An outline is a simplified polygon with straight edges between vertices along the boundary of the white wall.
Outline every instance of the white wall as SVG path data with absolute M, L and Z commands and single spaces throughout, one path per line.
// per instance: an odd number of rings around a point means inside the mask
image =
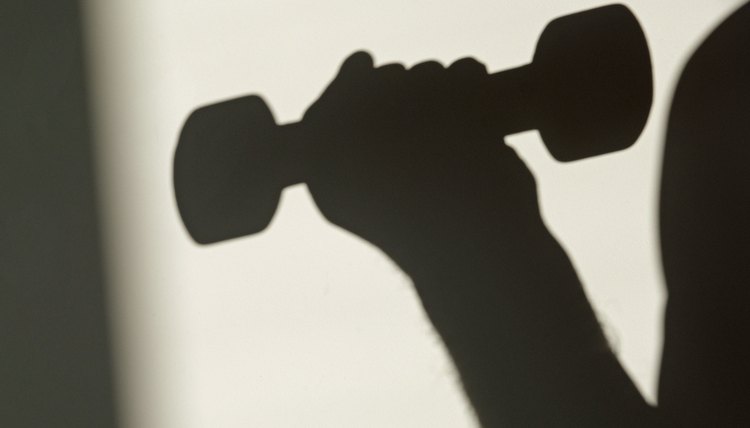
M 342 59 L 355 50 L 367 48 L 380 63 L 397 61 L 412 64 L 429 58 L 449 63 L 462 56 L 474 56 L 496 71 L 530 61 L 538 35 L 551 18 L 607 3 L 590 0 L 539 0 L 347 1 L 114 0 L 86 2 L 97 136 L 101 201 L 105 217 L 110 302 L 113 307 L 120 403 L 127 427 L 181 428 L 224 427 L 471 427 L 476 425 L 442 345 L 427 321 L 406 276 L 371 245 L 324 222 L 302 185 L 287 190 L 272 226 L 262 234 L 206 247 L 194 245 L 181 225 L 172 194 L 171 164 L 178 133 L 187 114 L 198 105 L 250 93 L 263 94 L 281 123 L 297 120 L 333 77 Z M 656 217 L 661 146 L 670 97 L 682 66 L 700 39 L 741 1 L 637 0 L 625 1 L 639 18 L 650 42 L 655 71 L 655 103 L 647 129 L 636 146 L 626 152 L 569 164 L 554 163 L 534 132 L 509 138 L 537 176 L 544 216 L 569 253 L 625 367 L 649 400 L 655 397 L 664 295 L 659 259 Z

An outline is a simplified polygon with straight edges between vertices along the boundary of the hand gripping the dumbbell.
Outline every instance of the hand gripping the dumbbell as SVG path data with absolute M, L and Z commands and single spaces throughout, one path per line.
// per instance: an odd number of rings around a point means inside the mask
M 450 96 L 451 91 L 465 91 L 464 97 L 456 105 L 445 105 L 443 116 L 449 120 L 465 119 L 465 126 L 491 131 L 499 143 L 502 136 L 529 129 L 538 129 L 550 152 L 559 160 L 568 161 L 620 150 L 633 144 L 644 126 L 651 104 L 651 66 L 645 38 L 634 16 L 624 6 L 608 6 L 557 19 L 550 23 L 541 35 L 532 64 L 488 76 L 483 74 L 478 81 L 455 79 L 444 86 L 432 85 L 431 97 Z M 385 111 L 371 108 L 354 123 L 348 123 L 345 118 L 374 105 L 357 100 L 359 91 L 366 88 L 367 72 L 353 77 L 361 81 L 349 82 L 350 91 L 335 98 L 328 90 L 314 108 L 340 112 L 312 126 L 310 112 L 301 123 L 278 127 L 262 99 L 255 96 L 244 97 L 200 108 L 191 114 L 182 131 L 174 162 L 175 193 L 181 216 L 192 237 L 200 243 L 209 243 L 255 233 L 265 228 L 273 216 L 281 190 L 287 185 L 310 180 L 312 174 L 327 170 L 326 160 L 342 159 L 340 153 L 326 152 L 328 135 L 343 135 L 354 127 L 370 127 L 374 132 L 388 120 L 405 120 L 396 116 L 396 98 L 406 99 L 408 92 L 417 97 L 416 88 L 404 87 L 404 94 L 369 92 L 370 103 L 388 96 L 390 105 L 383 99 Z M 412 102 L 408 116 L 415 130 L 430 117 L 426 102 Z M 375 73 L 387 80 L 395 75 L 395 65 Z M 419 86 L 423 79 L 410 79 Z M 480 91 L 470 97 L 472 87 Z

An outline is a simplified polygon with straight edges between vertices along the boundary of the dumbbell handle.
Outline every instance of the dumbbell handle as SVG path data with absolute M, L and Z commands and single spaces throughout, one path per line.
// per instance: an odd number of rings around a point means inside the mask
M 486 89 L 491 92 L 484 98 L 493 101 L 493 105 L 488 106 L 485 117 L 489 123 L 484 124 L 478 123 L 479 126 L 490 126 L 497 132 L 498 138 L 535 128 L 533 121 L 537 99 L 533 84 L 535 77 L 533 63 L 488 75 L 490 82 Z M 304 120 L 278 126 L 274 144 L 274 157 L 278 157 L 275 164 L 284 166 L 282 170 L 277 171 L 279 181 L 284 187 L 305 182 L 308 176 L 309 160 L 309 151 L 324 146 L 311 140 L 306 130 Z

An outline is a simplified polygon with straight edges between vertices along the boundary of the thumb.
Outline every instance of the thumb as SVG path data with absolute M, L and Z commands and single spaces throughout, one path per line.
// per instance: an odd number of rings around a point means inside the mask
M 339 74 L 346 73 L 367 71 L 373 69 L 374 63 L 372 56 L 367 51 L 357 51 L 345 59 L 341 66 Z
M 340 84 L 344 86 L 360 83 L 369 75 L 370 75 L 374 67 L 374 62 L 372 56 L 368 53 L 364 51 L 357 51 L 345 59 L 341 66 L 333 84 L 337 86 Z

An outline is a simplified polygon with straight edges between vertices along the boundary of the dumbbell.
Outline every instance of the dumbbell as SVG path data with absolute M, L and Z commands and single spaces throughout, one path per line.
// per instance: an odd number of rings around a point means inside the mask
M 558 18 L 550 22 L 540 36 L 532 63 L 491 75 L 487 97 L 499 137 L 537 128 L 552 157 L 565 162 L 605 154 L 630 147 L 638 138 L 648 117 L 652 99 L 652 77 L 650 57 L 644 34 L 634 15 L 624 5 L 610 5 Z M 305 180 L 305 155 L 300 143 L 305 134 L 305 121 L 279 127 L 264 101 L 259 96 L 247 96 L 202 107 L 191 113 L 181 131 L 174 159 L 174 184 L 177 205 L 186 228 L 195 241 L 205 244 L 256 233 L 264 229 L 273 217 L 282 188 Z

